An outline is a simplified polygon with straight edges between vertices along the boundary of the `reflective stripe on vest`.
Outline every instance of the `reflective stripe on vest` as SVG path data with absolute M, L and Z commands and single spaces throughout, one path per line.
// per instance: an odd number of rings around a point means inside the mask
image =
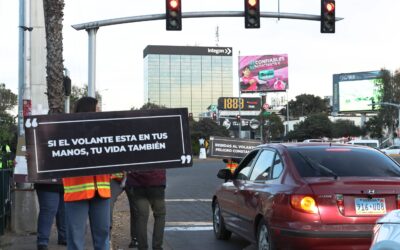
M 95 195 L 96 189 L 100 197 L 105 198 L 111 198 L 110 185 L 110 175 L 96 175 L 98 176 L 93 176 L 73 177 L 63 178 L 64 190 L 64 199 L 66 202 L 73 201 L 92 199 Z
M 111 179 L 116 179 L 114 180 L 121 181 L 123 179 L 124 175 L 123 173 L 115 173 L 111 175 Z

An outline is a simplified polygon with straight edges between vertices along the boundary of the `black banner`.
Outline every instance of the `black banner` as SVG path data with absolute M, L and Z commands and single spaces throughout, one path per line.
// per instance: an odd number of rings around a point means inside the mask
M 28 116 L 25 120 L 25 132 L 28 155 L 28 180 L 35 180 L 64 177 L 80 176 L 119 172 L 123 170 L 134 170 L 158 168 L 165 168 L 188 167 L 192 166 L 192 152 L 188 124 L 188 113 L 186 108 L 170 109 L 83 113 L 48 115 Z
M 222 137 L 212 136 L 210 138 L 210 156 L 218 158 L 242 158 L 248 154 L 252 149 L 261 144 L 261 142 L 257 140 L 253 140 L 239 139 Z

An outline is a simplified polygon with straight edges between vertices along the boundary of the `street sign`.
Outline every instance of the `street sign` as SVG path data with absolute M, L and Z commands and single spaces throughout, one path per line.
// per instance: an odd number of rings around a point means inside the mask
M 188 167 L 192 165 L 192 153 L 188 123 L 188 115 L 186 107 L 178 109 L 143 110 L 129 111 L 81 113 L 49 115 L 28 116 L 25 120 L 25 133 L 28 156 L 28 180 L 36 180 L 65 177 L 93 175 L 119 172 L 125 170 L 136 170 L 158 168 L 165 168 Z
M 261 98 L 251 98 L 245 97 L 240 98 L 240 103 L 238 97 L 222 97 L 218 98 L 218 109 L 221 110 L 230 110 L 237 111 L 240 109 L 241 111 L 246 110 L 246 111 L 250 110 L 254 110 L 259 111 L 261 108 Z

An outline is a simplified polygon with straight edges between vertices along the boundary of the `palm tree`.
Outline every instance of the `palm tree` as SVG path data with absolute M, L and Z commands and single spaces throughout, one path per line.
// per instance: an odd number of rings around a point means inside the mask
M 64 113 L 64 97 L 63 74 L 63 45 L 62 41 L 63 39 L 62 32 L 63 24 L 62 26 L 63 16 L 64 0 L 43 0 L 44 13 L 45 19 L 46 42 L 47 48 L 47 65 L 46 69 L 47 73 L 47 92 L 49 108 L 49 114 L 60 113 Z

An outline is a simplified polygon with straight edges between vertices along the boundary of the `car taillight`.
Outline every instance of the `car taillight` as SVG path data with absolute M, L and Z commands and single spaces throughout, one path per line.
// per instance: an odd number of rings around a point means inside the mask
M 400 194 L 398 194 L 397 197 L 397 208 L 400 209 Z
M 292 207 L 297 210 L 308 213 L 317 213 L 318 211 L 317 205 L 315 199 L 312 197 L 308 195 L 292 195 L 290 201 Z
M 344 214 L 344 199 L 342 194 L 336 194 L 336 200 L 339 211 L 342 214 Z

